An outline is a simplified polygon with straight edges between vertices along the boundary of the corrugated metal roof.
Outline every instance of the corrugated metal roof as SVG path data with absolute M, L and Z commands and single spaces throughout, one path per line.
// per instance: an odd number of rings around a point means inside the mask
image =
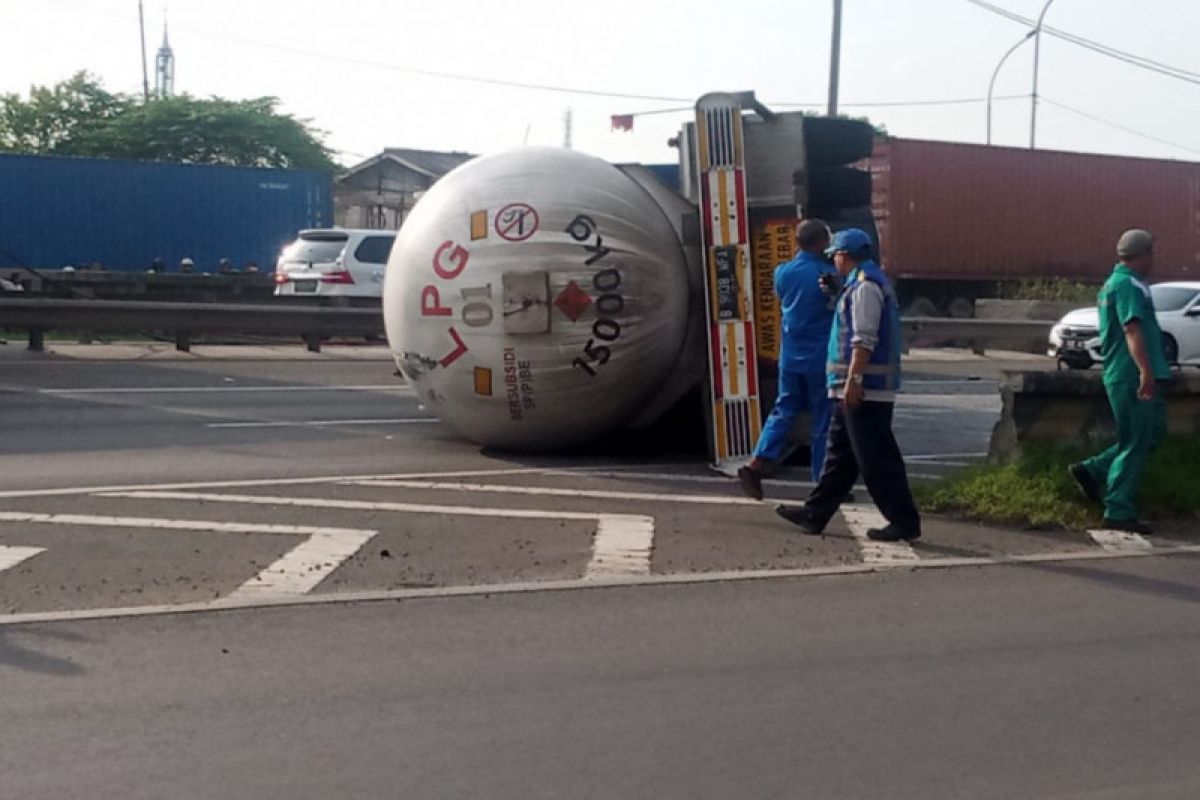
M 472 153 L 434 151 L 406 148 L 387 148 L 383 153 L 396 158 L 415 169 L 434 177 L 441 177 L 459 165 L 475 157 Z

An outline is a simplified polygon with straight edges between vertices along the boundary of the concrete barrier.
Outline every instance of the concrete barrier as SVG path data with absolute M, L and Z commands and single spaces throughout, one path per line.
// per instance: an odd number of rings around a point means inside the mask
M 1001 419 L 994 428 L 989 449 L 992 462 L 1005 462 L 1018 454 L 1023 446 L 1032 443 L 1061 444 L 1075 443 L 1098 448 L 1115 439 L 1115 424 L 1104 389 L 1100 372 L 1006 372 L 1001 375 L 1000 390 L 1002 401 Z M 1161 387 L 1167 401 L 1169 434 L 1200 435 L 1200 371 L 1177 372 L 1171 381 Z
M 1056 322 L 1071 311 L 1089 305 L 1085 303 L 1056 301 L 1024 300 L 981 299 L 975 302 L 975 318 L 981 320 L 1050 320 Z M 1047 335 L 1029 338 L 1014 345 L 1014 349 L 1032 353 L 1046 353 L 1048 346 L 1048 329 Z

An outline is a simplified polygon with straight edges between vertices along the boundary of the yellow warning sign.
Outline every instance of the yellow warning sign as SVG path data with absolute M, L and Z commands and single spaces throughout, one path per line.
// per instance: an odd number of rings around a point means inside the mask
M 486 210 L 473 212 L 470 217 L 470 232 L 471 240 L 473 241 L 487 238 L 488 232 L 488 212 Z
M 773 219 L 755 225 L 752 232 L 753 289 L 757 354 L 761 357 L 778 360 L 781 331 L 779 305 L 774 289 L 774 274 L 776 266 L 793 258 L 796 253 L 795 232 L 799 219 Z
M 490 368 L 478 367 L 474 367 L 474 386 L 476 394 L 484 396 L 492 396 L 493 392 L 492 377 L 492 371 Z

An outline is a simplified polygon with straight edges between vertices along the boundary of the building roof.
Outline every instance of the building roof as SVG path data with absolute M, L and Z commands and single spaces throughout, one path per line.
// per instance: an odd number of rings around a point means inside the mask
M 441 177 L 459 165 L 475 157 L 472 153 L 435 151 L 405 148 L 387 148 L 379 154 L 348 169 L 341 177 L 344 178 L 372 167 L 384 160 L 391 160 L 415 171 L 436 179 Z

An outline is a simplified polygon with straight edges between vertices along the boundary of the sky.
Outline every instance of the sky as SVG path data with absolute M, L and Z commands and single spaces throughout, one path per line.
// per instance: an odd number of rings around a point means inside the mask
M 823 108 L 828 88 L 832 0 L 610 0 L 598 5 L 559 0 L 360 0 L 337 3 L 321 0 L 148 0 L 145 7 L 150 68 L 167 15 L 176 59 L 176 92 L 237 98 L 276 95 L 286 111 L 311 120 L 346 165 L 392 146 L 489 153 L 527 145 L 563 145 L 565 113 L 571 109 L 573 147 L 616 162 L 664 163 L 677 159 L 667 142 L 677 132 L 695 98 L 708 91 L 753 89 L 766 104 L 807 103 Z M 986 106 L 982 101 L 940 105 L 863 107 L 854 104 L 983 99 L 999 59 L 1028 29 L 963 0 L 844 0 L 841 110 L 883 124 L 893 136 L 972 142 L 985 141 Z M 1046 35 L 1042 36 L 1037 147 L 1200 161 L 1200 85 L 1148 72 Z M 0 92 L 19 92 L 88 69 L 114 91 L 140 92 L 141 73 L 136 0 L 0 0 Z M 1200 51 L 1193 42 L 1200 27 L 1200 3 L 1175 0 L 1053 0 L 1045 24 L 1156 61 L 1200 73 Z M 995 87 L 993 118 L 994 144 L 1028 147 L 1033 47 L 1028 41 L 1004 64 Z M 1045 0 L 992 0 L 1009 11 L 1036 18 Z M 631 132 L 612 132 L 611 115 L 664 110 L 638 117 Z M 577 93 L 503 86 L 460 77 L 574 89 Z

